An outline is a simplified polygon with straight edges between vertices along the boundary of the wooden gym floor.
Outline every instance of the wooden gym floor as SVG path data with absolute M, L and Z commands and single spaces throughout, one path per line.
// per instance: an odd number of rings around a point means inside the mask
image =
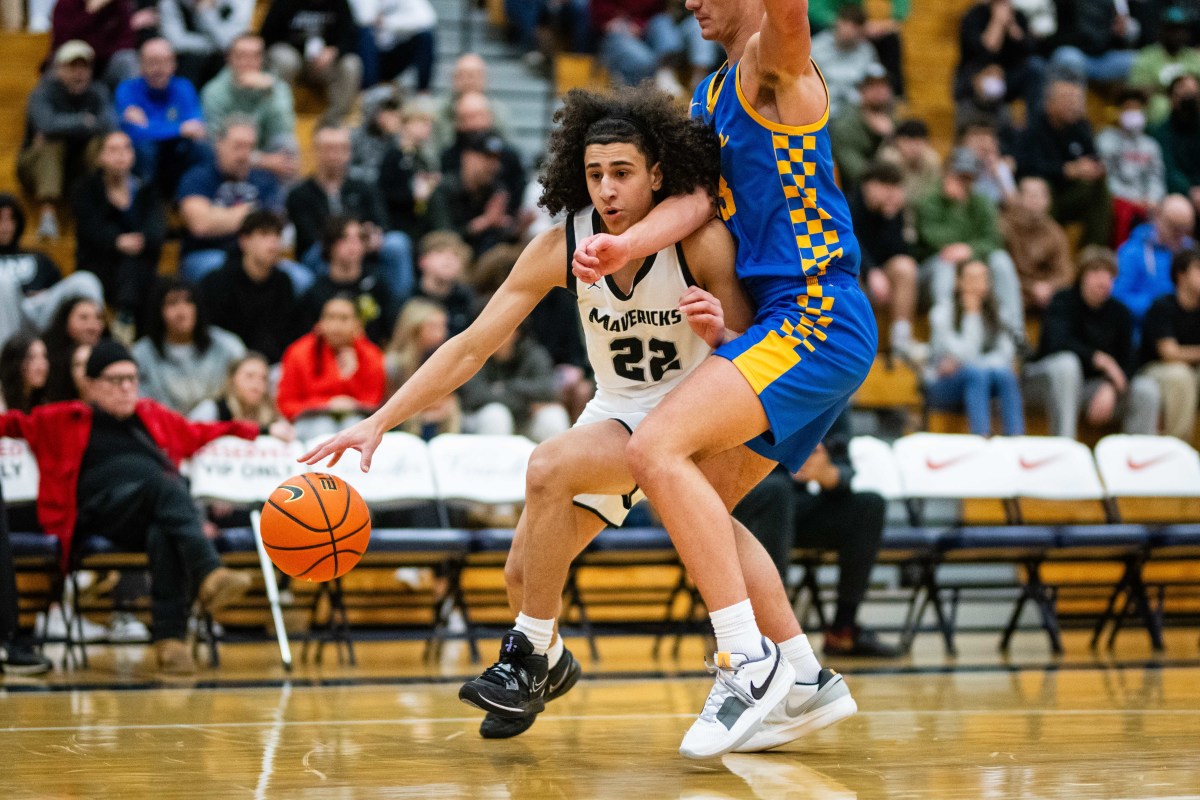
M 138 665 L 139 648 L 95 649 L 92 669 L 39 680 L 7 678 L 0 687 L 0 798 L 144 797 L 180 798 L 839 798 L 1200 798 L 1200 657 L 1195 630 L 1169 631 L 1167 657 L 1149 659 L 1143 637 L 1129 631 L 1114 654 L 1091 654 L 1083 634 L 1067 632 L 1068 656 L 1051 661 L 1038 634 L 1021 634 L 1009 660 L 997 657 L 994 635 L 963 635 L 959 659 L 947 660 L 933 636 L 920 637 L 915 655 L 903 662 L 842 663 L 861 709 L 858 716 L 773 754 L 690 762 L 677 755 L 678 742 L 712 684 L 697 674 L 701 644 L 690 639 L 680 659 L 650 660 L 648 638 L 602 638 L 600 663 L 584 662 L 589 678 L 548 709 L 528 733 L 510 741 L 483 741 L 476 733 L 481 714 L 456 700 L 458 681 L 479 671 L 454 644 L 438 666 L 421 666 L 415 644 L 360 644 L 360 666 L 308 665 L 285 677 L 266 645 L 226 646 L 224 667 L 183 683 L 161 681 Z M 582 642 L 567 640 L 582 655 Z

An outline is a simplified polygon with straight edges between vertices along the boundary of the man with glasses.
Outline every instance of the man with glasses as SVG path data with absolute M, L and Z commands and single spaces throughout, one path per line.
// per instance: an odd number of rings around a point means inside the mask
M 210 613 L 239 600 L 249 586 L 249 577 L 220 566 L 216 550 L 204 534 L 186 484 L 178 472 L 179 463 L 213 439 L 227 434 L 253 440 L 260 431 L 246 422 L 194 423 L 152 401 L 138 398 L 138 369 L 127 348 L 113 341 L 102 341 L 93 348 L 85 368 L 88 403 L 75 401 L 46 404 L 29 413 L 11 412 L 0 416 L 0 435 L 26 439 L 38 463 L 40 477 L 37 510 L 42 529 L 61 538 L 65 562 L 69 565 L 74 536 L 100 535 L 112 541 L 119 549 L 147 551 L 151 576 L 152 631 L 159 670 L 171 674 L 189 674 L 196 668 L 185 640 L 188 613 L 194 597 Z

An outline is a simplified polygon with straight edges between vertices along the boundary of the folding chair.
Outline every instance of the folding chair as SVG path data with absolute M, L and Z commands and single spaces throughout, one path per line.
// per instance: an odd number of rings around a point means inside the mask
M 445 508 L 439 501 L 428 445 L 419 437 L 403 432 L 386 433 L 373 457 L 370 473 L 361 472 L 359 452 L 349 449 L 334 468 L 318 465 L 313 469 L 338 475 L 355 487 L 373 513 L 436 503 L 445 529 L 373 527 L 369 546 L 358 568 L 375 569 L 426 568 L 433 569 L 440 579 L 431 592 L 382 592 L 376 587 L 361 591 L 345 590 L 341 577 L 320 586 L 329 601 L 331 626 L 336 624 L 338 637 L 324 635 L 318 640 L 316 658 L 319 664 L 322 650 L 327 641 L 344 638 L 353 664 L 354 658 L 347 614 L 347 598 L 352 599 L 355 611 L 387 609 L 417 609 L 431 612 L 428 623 L 420 626 L 427 631 L 425 658 L 434 656 L 449 624 L 451 615 L 461 601 L 460 575 L 473 539 L 468 531 L 447 529 Z M 303 445 L 307 450 L 318 443 L 314 441 Z
M 18 596 L 20 616 L 44 614 L 45 628 L 34 631 L 34 637 L 42 643 L 47 642 L 47 631 L 53 604 L 62 598 L 64 584 L 60 566 L 60 543 L 57 537 L 42 532 L 15 530 L 10 523 L 9 534 L 14 570 L 20 583 Z M 36 503 L 39 475 L 36 460 L 24 440 L 0 438 L 0 488 L 4 500 L 0 506 L 9 509 L 30 508 Z M 68 622 L 66 603 L 59 603 L 59 611 L 65 627 Z
M 925 591 L 914 615 L 908 620 L 901 641 L 904 646 L 910 646 L 928 605 L 932 604 L 948 653 L 955 654 L 954 633 L 961 594 L 964 589 L 996 588 L 987 584 L 974 583 L 947 586 L 939 583 L 936 571 L 945 563 L 1013 563 L 1043 552 L 1054 543 L 1050 531 L 1008 527 L 1003 524 L 1011 520 L 1011 505 L 1015 496 L 1015 464 L 997 453 L 988 440 L 975 435 L 917 433 L 899 439 L 892 445 L 914 528 L 925 527 L 925 502 L 929 500 L 985 501 L 997 510 L 985 525 L 969 524 L 975 521 L 960 513 L 960 524 L 951 530 L 915 537 L 910 545 L 933 539 L 937 542 L 937 556 L 922 564 L 917 588 Z M 949 611 L 942 606 L 942 592 L 950 592 Z
M 1147 530 L 1137 526 L 1105 524 L 1112 518 L 1091 450 L 1079 441 L 1062 437 L 1014 437 L 992 441 L 993 450 L 1008 452 L 1005 458 L 1016 463 L 1016 497 L 1013 508 L 1015 521 L 1027 525 L 1054 525 L 1055 545 L 1040 556 L 1028 556 L 1024 563 L 1027 579 L 1001 640 L 1001 650 L 1007 649 L 1026 601 L 1033 601 L 1039 608 L 1043 624 L 1055 652 L 1061 652 L 1057 607 L 1061 585 L 1045 579 L 1044 568 L 1048 562 L 1067 563 L 1116 561 L 1122 564 L 1124 574 L 1117 586 L 1140 586 L 1142 565 L 1149 540 Z M 1100 616 L 1100 626 L 1109 611 Z
M 529 458 L 535 447 L 533 442 L 522 436 L 499 436 L 444 434 L 429 441 L 429 450 L 438 496 L 443 503 L 485 506 L 519 506 L 525 502 L 525 476 Z M 463 618 L 472 659 L 479 661 L 478 630 L 471 618 L 474 610 L 487 607 L 507 609 L 507 599 L 503 592 L 488 591 L 472 592 L 469 598 L 460 581 L 457 591 L 456 603 Z M 478 549 L 467 557 L 465 568 L 494 571 L 502 561 L 500 549 L 493 548 L 488 550 Z
M 251 511 L 252 543 L 235 532 L 228 532 L 217 540 L 218 549 L 228 554 L 248 555 L 252 544 L 262 576 L 283 666 L 286 671 L 292 670 L 292 658 L 283 617 L 276 573 L 263 545 L 260 532 L 261 508 L 274 490 L 283 480 L 303 471 L 296 460 L 304 451 L 298 443 L 286 443 L 269 436 L 261 436 L 253 442 L 233 437 L 222 437 L 210 443 L 192 457 L 188 465 L 192 496 L 197 499 L 222 502 Z M 215 666 L 217 657 L 211 618 L 206 620 L 211 657 Z M 248 566 L 247 562 L 226 556 L 230 566 Z
M 1190 558 L 1200 551 L 1200 538 L 1193 523 L 1200 522 L 1200 456 L 1189 444 L 1172 437 L 1117 434 L 1106 437 L 1096 444 L 1095 455 L 1100 473 L 1112 502 L 1113 515 L 1125 523 L 1142 523 L 1150 526 L 1150 555 L 1153 559 Z M 1112 624 L 1107 644 L 1111 648 L 1130 611 L 1139 612 L 1156 648 L 1160 648 L 1166 589 L 1177 582 L 1146 578 L 1139 584 L 1118 585 L 1112 596 L 1110 611 L 1120 603 L 1120 609 L 1101 620 Z M 1146 597 L 1147 584 L 1156 588 L 1157 606 L 1152 609 Z M 1098 625 L 1093 638 L 1093 645 L 1098 643 L 1103 627 Z
M 871 436 L 858 436 L 850 440 L 849 453 L 854 472 L 851 482 L 852 492 L 876 492 L 889 502 L 903 500 L 903 488 L 893 452 L 890 444 Z M 798 610 L 796 614 L 806 628 L 810 610 L 814 612 L 819 626 L 824 629 L 827 624 L 826 616 L 821 600 L 818 578 L 819 568 L 837 562 L 831 551 L 824 551 L 818 548 L 793 548 L 789 564 L 800 568 L 800 579 L 788 586 L 789 599 Z M 880 554 L 880 562 L 905 566 L 910 563 L 909 559 L 896 560 L 891 557 L 886 531 Z

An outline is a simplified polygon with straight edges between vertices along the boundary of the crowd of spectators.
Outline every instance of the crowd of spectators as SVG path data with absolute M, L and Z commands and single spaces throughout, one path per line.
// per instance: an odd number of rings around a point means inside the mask
M 510 268 L 522 243 L 549 222 L 534 210 L 537 185 L 511 139 L 514 116 L 489 84 L 487 63 L 475 53 L 458 58 L 447 87 L 434 86 L 438 21 L 429 0 L 271 0 L 256 30 L 249 0 L 57 0 L 50 22 L 52 48 L 28 102 L 17 170 L 26 201 L 0 194 L 0 387 L 11 414 L 36 416 L 46 404 L 114 401 L 105 449 L 141 437 L 131 419 L 254 424 L 255 430 L 301 441 L 325 435 L 369 414 L 445 341 L 465 328 Z M 1024 432 L 1027 406 L 1044 409 L 1052 433 L 1074 437 L 1081 418 L 1091 425 L 1193 438 L 1200 386 L 1200 255 L 1194 240 L 1200 197 L 1200 21 L 1193 6 L 1164 0 L 979 0 L 961 18 L 953 87 L 954 142 L 943 159 L 928 122 L 909 112 L 900 55 L 908 2 L 893 0 L 888 19 L 871 19 L 860 0 L 811 0 L 813 53 L 828 86 L 833 157 L 863 246 L 862 281 L 882 321 L 882 349 L 919 374 L 928 408 L 964 411 L 969 429 L 980 434 Z M 721 57 L 679 0 L 513 0 L 505 3 L 511 35 L 535 71 L 554 47 L 593 53 L 617 84 L 647 80 L 684 98 Z M 404 426 L 425 438 L 443 432 L 524 433 L 540 441 L 567 428 L 591 393 L 586 363 L 570 300 L 552 295 L 472 382 Z M 299 82 L 326 98 L 308 148 L 314 170 L 303 176 L 292 87 Z M 28 208 L 43 241 L 74 232 L 73 270 L 22 244 Z M 179 238 L 178 277 L 159 279 L 163 248 Z M 826 458 L 809 469 L 826 492 L 838 488 Z M 132 386 L 153 411 L 124 408 Z M 844 626 L 852 626 L 857 589 L 849 588 Z

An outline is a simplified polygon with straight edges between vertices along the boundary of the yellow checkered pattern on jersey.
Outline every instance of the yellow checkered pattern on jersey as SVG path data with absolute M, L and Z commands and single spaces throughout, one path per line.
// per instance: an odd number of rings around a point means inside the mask
M 772 137 L 779 175 L 787 201 L 803 273 L 808 277 L 823 277 L 829 262 L 843 254 L 837 231 L 832 224 L 830 215 L 819 206 L 816 187 L 806 186 L 806 181 L 816 173 L 816 135 L 773 133 Z

